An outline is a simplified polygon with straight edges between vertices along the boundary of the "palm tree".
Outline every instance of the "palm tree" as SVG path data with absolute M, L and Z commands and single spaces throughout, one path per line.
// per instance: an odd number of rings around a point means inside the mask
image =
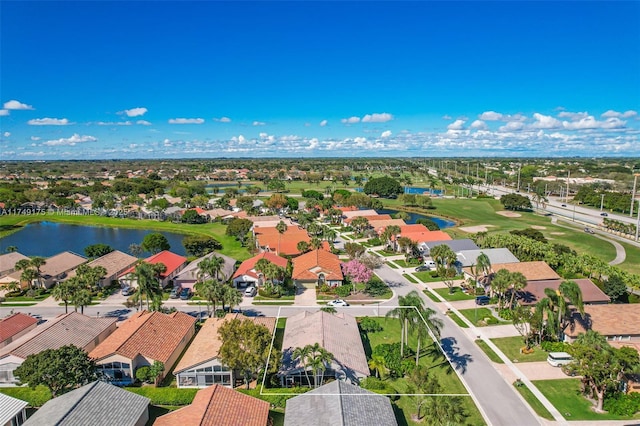
M 412 299 L 407 299 L 409 295 L 405 296 L 398 296 L 398 306 L 391 310 L 386 314 L 386 317 L 398 318 L 400 322 L 401 328 L 401 357 L 405 356 L 404 355 L 404 347 L 406 339 L 407 331 L 407 324 L 410 316 L 409 309 L 405 306 L 411 306 L 410 301 Z
M 308 356 L 308 364 L 314 372 L 314 378 L 315 388 L 319 387 L 322 383 L 324 374 L 327 368 L 327 364 L 333 360 L 333 355 L 325 349 L 318 344 L 320 343 L 316 343 L 311 346 L 311 350 Z
M 37 257 L 33 257 L 30 261 L 30 265 L 34 267 L 37 273 L 38 286 L 43 288 L 41 281 L 41 276 L 42 276 L 40 268 L 46 264 L 46 260 L 45 258 L 36 256 Z
M 139 295 L 140 309 L 142 309 L 143 295 L 145 296 L 147 304 L 147 310 L 150 309 L 149 299 L 152 299 L 161 295 L 161 289 L 156 274 L 155 265 L 150 264 L 143 261 L 138 264 L 134 270 L 134 274 L 136 277 Z
M 279 234 L 277 255 L 278 254 L 280 254 L 280 242 L 283 234 L 287 231 L 288 227 L 285 223 L 285 222 L 281 220 L 276 226 L 276 230 L 277 230 Z
M 29 288 L 33 288 L 33 282 L 37 277 L 37 272 L 33 268 L 30 259 L 22 259 L 15 263 L 14 269 L 18 270 L 23 272 L 20 277 L 21 281 L 28 282 Z
M 556 330 L 557 336 L 560 340 L 562 338 L 562 334 L 567 325 L 570 314 L 570 312 L 568 308 L 570 304 L 576 307 L 580 315 L 584 317 L 584 308 L 581 289 L 575 281 L 565 280 L 560 284 L 559 288 L 555 291 L 549 288 L 545 289 L 546 296 L 557 309 L 556 318 Z
M 77 276 L 69 279 L 65 281 L 59 283 L 54 287 L 52 291 L 52 295 L 55 300 L 63 300 L 65 307 L 65 313 L 68 313 L 68 305 L 69 301 L 73 300 L 76 292 L 80 290 L 80 284 Z
M 84 312 L 84 307 L 90 305 L 92 301 L 92 297 L 91 293 L 88 289 L 82 288 L 75 292 L 72 300 L 77 312 L 77 308 L 80 307 L 82 315 Z
M 498 310 L 501 310 L 503 305 L 506 292 L 511 284 L 511 272 L 506 269 L 501 269 L 496 272 L 494 277 L 491 282 L 491 288 L 492 292 L 498 296 Z
M 527 284 L 527 279 L 522 273 L 518 272 L 514 272 L 510 274 L 511 282 L 511 298 L 509 308 L 511 310 L 513 310 L 514 302 L 516 293 L 521 290 L 525 288 Z
M 222 270 L 224 266 L 224 259 L 221 257 L 213 255 L 213 256 L 204 259 L 198 263 L 198 279 L 201 280 L 206 277 L 213 278 L 219 280 L 219 275 Z
M 388 371 L 383 355 L 372 355 L 371 359 L 368 363 L 368 365 L 371 370 L 375 370 L 377 378 L 384 377 Z
M 483 279 L 484 282 L 491 272 L 491 262 L 488 256 L 482 251 L 476 259 L 476 264 L 473 266 L 471 268 L 473 274 L 477 285 L 478 285 L 478 277 L 482 274 L 485 279 Z
M 297 247 L 298 252 L 303 253 L 307 252 L 309 249 L 309 243 L 305 241 L 299 241 L 297 244 L 296 249 Z
M 237 290 L 230 286 L 224 285 L 224 289 L 222 293 L 223 301 L 223 310 L 225 302 L 229 305 L 229 310 L 232 311 L 234 306 L 239 305 L 242 301 L 242 296 Z
M 448 245 L 443 244 L 433 247 L 430 251 L 430 255 L 436 263 L 436 269 L 439 276 L 443 278 L 443 281 L 448 288 L 450 295 L 453 291 L 453 277 L 455 277 L 457 271 L 456 271 L 454 266 L 457 260 L 457 257 L 455 253 Z
M 307 345 L 302 348 L 298 347 L 293 350 L 292 355 L 292 360 L 299 360 L 296 362 L 303 366 L 304 373 L 306 377 L 308 387 L 311 386 L 310 379 L 308 374 L 307 365 L 307 358 L 311 352 L 311 345 Z
M 217 302 L 221 299 L 223 287 L 218 281 L 211 279 L 201 282 L 196 285 L 196 289 L 199 295 L 204 298 L 207 302 L 207 308 L 208 316 L 211 317 L 212 316 L 212 312 L 209 307 L 210 302 L 213 307 L 213 313 L 215 313 L 217 306 Z

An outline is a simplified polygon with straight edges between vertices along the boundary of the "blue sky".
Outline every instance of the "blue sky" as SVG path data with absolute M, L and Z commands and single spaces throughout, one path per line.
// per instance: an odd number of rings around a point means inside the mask
M 449 2 L 181 2 L 161 1 L 64 2 L 2 1 L 0 7 L 0 160 L 136 158 L 394 156 L 640 156 L 640 2 L 547 1 Z

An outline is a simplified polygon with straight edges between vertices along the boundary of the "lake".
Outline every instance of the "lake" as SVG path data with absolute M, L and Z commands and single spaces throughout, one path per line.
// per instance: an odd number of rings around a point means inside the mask
M 49 257 L 64 251 L 71 251 L 84 256 L 84 249 L 89 245 L 101 243 L 106 244 L 117 250 L 129 253 L 129 244 L 140 244 L 146 235 L 157 231 L 133 229 L 71 225 L 45 221 L 27 224 L 23 229 L 4 238 L 0 239 L 0 253 L 5 253 L 8 246 L 16 246 L 19 252 L 28 256 L 36 256 Z M 186 254 L 182 241 L 185 235 L 167 232 L 159 232 L 166 237 L 171 247 L 172 252 L 182 255 Z
M 422 218 L 426 218 L 430 219 L 436 223 L 442 229 L 443 229 L 455 226 L 455 222 L 440 218 L 411 212 L 405 212 L 409 215 L 409 219 L 404 221 L 408 224 L 415 224 L 418 219 Z M 398 213 L 400 211 L 389 209 L 381 209 L 375 211 L 379 214 L 388 214 L 392 216 Z
M 443 190 L 420 187 L 412 187 L 404 186 L 404 194 L 414 194 L 425 195 L 440 196 Z M 358 187 L 354 189 L 358 192 L 363 192 L 363 187 Z

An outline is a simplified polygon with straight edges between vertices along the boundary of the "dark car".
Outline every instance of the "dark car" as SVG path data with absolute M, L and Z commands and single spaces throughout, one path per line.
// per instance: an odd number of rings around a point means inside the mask
M 604 212 L 599 215 L 606 217 L 608 216 L 608 213 Z
M 188 300 L 191 296 L 191 290 L 188 288 L 184 288 L 180 293 L 180 299 L 183 300 Z
M 562 207 L 567 207 L 567 205 L 565 204 L 561 204 Z
M 175 299 L 179 298 L 182 289 L 180 286 L 176 286 L 171 290 L 170 297 L 171 299 Z
M 490 303 L 490 297 L 486 296 L 487 295 L 483 295 L 481 296 L 477 296 L 475 299 L 476 304 L 479 305 L 486 305 Z
M 415 268 L 416 273 L 417 272 L 429 271 L 430 270 L 429 266 L 423 265 L 421 265 Z

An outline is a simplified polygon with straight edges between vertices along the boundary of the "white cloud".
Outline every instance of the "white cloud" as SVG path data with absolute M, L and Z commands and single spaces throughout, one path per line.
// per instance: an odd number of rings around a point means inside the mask
M 43 143 L 43 145 L 48 146 L 74 146 L 79 143 L 90 142 L 98 141 L 96 137 L 85 135 L 81 136 L 77 133 L 68 138 L 63 138 L 55 140 L 50 140 Z
M 610 117 L 603 121 L 597 121 L 593 116 L 589 116 L 580 120 L 571 122 L 565 121 L 563 123 L 564 128 L 568 130 L 600 129 L 614 129 L 621 128 L 625 127 L 626 121 L 621 120 L 616 117 Z
M 323 120 L 319 123 L 320 127 L 325 127 L 328 123 L 329 122 L 325 119 L 326 120 Z
M 11 100 L 9 101 L 4 103 L 3 108 L 9 110 L 33 110 L 34 108 L 30 105 L 25 104 L 20 102 L 16 100 Z
M 241 144 L 246 142 L 246 138 L 242 135 L 239 135 L 238 138 L 238 142 L 241 143 Z
M 96 123 L 96 124 L 102 126 L 129 126 L 133 124 L 131 121 L 111 122 L 106 122 L 101 121 Z
M 353 117 L 341 119 L 341 122 L 345 124 L 352 124 L 360 122 L 360 118 L 355 116 L 351 116 Z
M 474 129 L 478 129 L 485 130 L 488 128 L 485 122 L 481 120 L 476 120 L 474 121 L 473 121 L 470 127 Z
M 577 121 L 584 118 L 588 117 L 588 113 L 586 112 L 573 112 L 563 111 L 558 114 L 558 117 L 563 118 L 567 118 L 571 121 Z
M 563 127 L 563 123 L 559 120 L 553 117 L 537 113 L 534 113 L 533 116 L 536 121 L 530 125 L 531 128 L 538 129 L 555 129 Z
M 629 118 L 637 115 L 638 114 L 636 111 L 632 110 L 625 111 L 624 113 L 618 112 L 613 110 L 609 110 L 604 113 L 600 115 L 603 117 L 608 118 Z
M 3 136 L 7 138 L 11 136 L 11 133 L 7 131 L 3 133 Z
M 391 120 L 393 120 L 393 115 L 388 113 L 372 113 L 374 114 L 369 114 L 365 115 L 362 119 L 362 122 L 366 122 L 379 123 L 387 122 Z
M 452 118 L 451 116 L 447 114 L 448 115 L 445 115 L 441 118 L 444 120 L 451 120 Z
M 74 123 L 70 123 L 68 119 L 64 118 L 63 119 L 44 117 L 46 118 L 36 119 L 32 119 L 27 122 L 30 125 L 67 125 L 72 124 Z
M 264 122 L 259 121 L 255 121 L 251 124 L 254 126 L 263 126 L 267 124 Z
M 9 110 L 7 109 L 0 109 L 0 116 L 8 116 L 9 114 Z
M 519 121 L 511 121 L 506 124 L 507 125 L 501 126 L 498 130 L 501 132 L 508 132 L 522 130 L 525 124 Z
M 141 125 L 143 125 L 148 126 L 152 124 L 151 122 L 144 120 L 138 120 L 137 119 L 136 124 Z
M 466 120 L 458 119 L 452 123 L 447 126 L 447 129 L 450 130 L 463 130 L 464 128 L 463 126 Z
M 266 132 L 263 132 L 259 133 L 260 138 L 267 138 L 268 134 Z
M 495 112 L 496 111 L 485 111 L 477 117 L 481 120 L 490 121 L 498 121 L 502 120 L 503 114 Z
M 168 122 L 170 124 L 200 124 L 204 123 L 205 120 L 201 118 L 176 118 L 172 119 L 169 119 Z
M 33 141 L 37 141 L 41 139 L 41 138 L 36 136 L 32 136 L 29 138 Z
M 134 108 L 118 112 L 118 114 L 125 114 L 129 117 L 134 117 L 141 116 L 148 112 L 147 108 L 143 107 L 137 107 L 135 108 Z
M 389 130 L 382 132 L 381 137 L 382 138 L 387 138 L 391 136 L 392 134 L 393 133 Z
M 229 117 L 224 116 L 219 118 L 214 118 L 213 120 L 217 122 L 228 123 L 232 121 Z

